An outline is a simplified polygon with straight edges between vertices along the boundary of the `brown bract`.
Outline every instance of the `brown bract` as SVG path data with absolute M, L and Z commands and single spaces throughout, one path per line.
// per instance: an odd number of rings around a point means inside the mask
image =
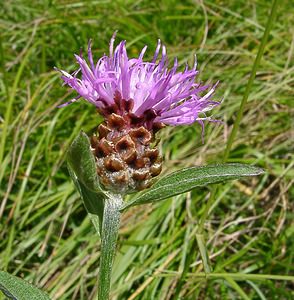
M 150 186 L 152 182 L 152 178 L 160 174 L 162 166 L 162 159 L 157 148 L 153 148 L 151 145 L 155 138 L 155 133 L 164 126 L 162 123 L 154 123 L 153 121 L 156 116 L 153 112 L 146 112 L 142 117 L 135 116 L 131 111 L 133 104 L 132 100 L 125 101 L 117 96 L 115 102 L 115 104 L 104 109 L 100 109 L 99 113 L 103 115 L 106 120 L 98 126 L 97 135 L 92 136 L 91 141 L 91 147 L 96 159 L 97 172 L 101 182 L 106 189 L 121 193 L 126 193 L 144 189 Z

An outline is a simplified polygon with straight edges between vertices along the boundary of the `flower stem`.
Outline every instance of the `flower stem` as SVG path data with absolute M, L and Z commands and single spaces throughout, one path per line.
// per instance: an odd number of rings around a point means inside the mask
M 104 211 L 101 234 L 101 249 L 100 264 L 98 286 L 98 300 L 108 300 L 110 291 L 111 280 L 111 276 L 113 261 L 115 255 L 118 233 L 120 221 L 120 214 L 119 210 L 122 204 L 122 199 L 121 195 L 116 195 L 112 194 L 105 201 Z

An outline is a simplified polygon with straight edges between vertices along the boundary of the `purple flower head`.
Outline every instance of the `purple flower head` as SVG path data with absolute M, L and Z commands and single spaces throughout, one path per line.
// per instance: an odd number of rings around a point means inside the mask
M 159 40 L 152 61 L 148 62 L 143 60 L 147 47 L 145 46 L 137 58 L 128 58 L 125 41 L 121 41 L 114 50 L 115 33 L 110 42 L 109 56 L 103 55 L 95 64 L 92 55 L 91 40 L 88 45 L 88 62 L 80 55 L 74 55 L 80 67 L 72 75 L 60 69 L 64 82 L 77 92 L 79 96 L 60 106 L 65 106 L 82 97 L 89 102 L 95 105 L 100 113 L 105 116 L 114 112 L 119 115 L 131 114 L 136 119 L 140 121 L 142 125 L 149 129 L 153 124 L 182 125 L 198 122 L 203 126 L 203 120 L 211 120 L 205 114 L 220 103 L 211 100 L 217 84 L 211 87 L 195 83 L 195 79 L 198 73 L 196 61 L 193 68 L 189 69 L 187 65 L 183 71 L 177 71 L 179 65 L 176 58 L 172 67 L 168 69 L 168 61 L 165 47 Z M 76 77 L 81 72 L 81 78 Z

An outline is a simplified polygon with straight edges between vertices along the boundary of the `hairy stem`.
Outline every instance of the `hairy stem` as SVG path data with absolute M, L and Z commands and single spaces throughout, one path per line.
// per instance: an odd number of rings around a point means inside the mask
M 98 300 L 108 300 L 110 291 L 111 279 L 111 275 L 114 256 L 115 256 L 117 240 L 120 221 L 120 214 L 119 210 L 122 204 L 122 197 L 119 195 L 113 195 L 112 193 L 111 197 L 107 198 L 105 202 L 103 218 L 101 234 L 101 246 L 100 267 L 99 271 L 98 294 Z

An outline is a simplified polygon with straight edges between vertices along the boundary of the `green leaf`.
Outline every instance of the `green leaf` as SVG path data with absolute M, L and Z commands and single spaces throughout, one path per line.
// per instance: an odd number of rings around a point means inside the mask
M 136 198 L 125 205 L 121 210 L 123 210 L 131 206 L 154 202 L 156 202 L 191 190 L 198 187 L 230 180 L 238 179 L 244 177 L 260 175 L 265 172 L 261 169 L 255 166 L 240 164 L 221 164 L 217 165 L 212 165 L 197 167 L 186 168 L 175 172 L 161 179 L 150 188 Z
M 21 279 L 6 272 L 2 271 L 0 271 L 0 289 L 9 299 L 18 300 L 50 300 L 49 296 L 45 293 L 39 289 L 35 287 L 29 283 Z
M 103 220 L 104 202 L 107 197 L 104 193 L 97 191 L 99 192 L 95 192 L 93 191 L 88 189 L 78 178 L 74 172 L 69 164 L 68 163 L 68 167 L 69 173 L 76 187 L 79 192 L 85 207 L 92 222 L 97 232 L 97 233 L 101 235 L 102 222 Z
M 73 181 L 80 194 L 85 207 L 94 226 L 99 235 L 101 232 L 101 228 L 103 220 L 104 202 L 109 197 L 108 193 L 102 190 L 100 186 L 96 170 L 95 158 L 90 148 L 90 142 L 88 136 L 84 132 L 80 132 L 73 142 L 69 149 L 67 154 L 68 170 Z
M 99 182 L 96 170 L 95 158 L 91 151 L 90 146 L 90 142 L 88 136 L 84 132 L 80 132 L 79 134 L 73 142 L 68 151 L 67 155 L 67 159 L 68 163 L 80 182 L 82 182 L 89 190 L 102 192 Z

